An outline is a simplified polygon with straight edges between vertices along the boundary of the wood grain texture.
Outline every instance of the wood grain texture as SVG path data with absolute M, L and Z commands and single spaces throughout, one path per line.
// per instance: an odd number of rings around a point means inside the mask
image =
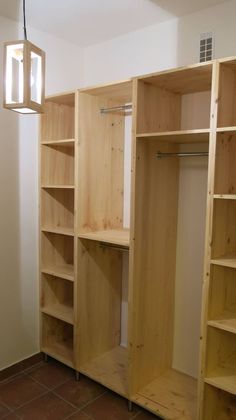
M 132 367 L 132 393 L 136 393 L 140 388 L 153 380 L 167 369 L 171 368 L 172 361 L 173 341 L 174 302 L 175 297 L 175 263 L 177 220 L 178 178 L 178 158 L 157 160 L 155 155 L 158 149 L 164 152 L 176 151 L 177 146 L 152 140 L 147 141 L 139 139 L 137 143 L 136 160 L 136 181 L 135 217 L 133 250 L 132 321 L 132 331 L 130 339 Z
M 204 397 L 204 411 L 202 419 L 205 420 L 234 420 L 236 417 L 236 397 L 229 393 L 223 391 L 213 386 L 207 385 L 206 386 Z
M 80 342 L 80 350 L 78 356 L 80 366 L 93 361 L 97 357 L 111 350 L 120 344 L 121 277 L 122 273 L 122 258 L 121 253 L 110 248 L 101 248 L 97 242 L 88 240 L 78 240 L 78 280 L 79 284 L 78 295 L 78 318 Z
M 96 381 L 97 381 L 112 390 L 125 397 L 129 396 L 128 395 L 128 360 L 127 349 L 119 346 L 107 352 L 84 364 L 80 367 L 80 371 L 87 376 Z
M 161 375 L 155 380 L 140 390 L 134 397 L 134 401 L 139 404 L 165 419 L 174 420 L 193 420 L 196 418 L 197 390 L 197 381 L 190 377 L 174 370 L 170 369 Z
M 236 132 L 226 132 L 224 133 L 218 133 L 217 138 L 216 161 L 215 189 L 215 194 L 232 194 L 232 195 L 236 193 Z
M 103 98 L 90 94 L 80 93 L 79 98 L 80 107 L 79 120 L 79 160 L 78 164 L 79 176 L 79 184 L 78 199 L 80 210 L 78 216 L 78 225 L 79 233 L 110 229 L 119 229 L 123 227 L 123 203 L 124 173 L 124 115 L 108 114 L 104 115 L 100 113 L 100 108 L 114 105 L 117 101 L 110 99 Z

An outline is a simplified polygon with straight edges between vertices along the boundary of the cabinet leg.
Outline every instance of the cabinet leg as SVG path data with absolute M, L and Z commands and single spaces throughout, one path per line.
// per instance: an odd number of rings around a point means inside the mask
M 48 361 L 48 355 L 44 353 L 44 362 L 47 363 Z
M 133 402 L 129 400 L 128 401 L 128 411 L 131 412 L 133 411 Z
M 79 381 L 80 379 L 80 373 L 77 371 L 75 371 L 76 381 Z

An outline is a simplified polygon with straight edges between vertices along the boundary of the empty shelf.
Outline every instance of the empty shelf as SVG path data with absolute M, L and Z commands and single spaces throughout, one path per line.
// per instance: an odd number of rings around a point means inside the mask
M 139 134 L 138 133 L 137 138 L 152 139 L 174 143 L 182 143 L 180 144 L 189 143 L 199 143 L 208 142 L 209 140 L 209 135 L 210 131 L 209 129 L 201 130 L 195 129 L 197 130 L 174 131 L 170 132 L 163 132 L 149 133 Z
M 73 307 L 70 306 L 65 304 L 61 304 L 57 303 L 59 304 L 52 304 L 43 306 L 41 309 L 42 312 L 73 325 Z
M 73 265 L 65 264 L 61 265 L 43 267 L 41 270 L 42 273 L 53 275 L 70 281 L 74 281 L 74 269 Z
M 176 371 L 174 369 L 170 369 L 161 375 L 155 380 L 146 386 L 137 393 L 135 395 L 132 399 L 135 403 L 165 418 L 172 419 L 190 420 L 196 418 L 197 388 L 197 382 L 194 378 Z
M 234 194 L 214 194 L 214 199 L 219 199 L 232 200 L 236 200 L 236 195 Z
M 41 143 L 42 145 L 53 146 L 60 146 L 69 147 L 73 147 L 75 143 L 75 140 L 73 139 L 67 139 L 63 140 L 47 141 L 42 141 Z
M 217 258 L 212 259 L 211 262 L 212 264 L 217 265 L 233 268 L 236 268 L 236 254 L 230 254 L 232 255 L 227 255 Z
M 221 369 L 222 370 L 219 369 L 214 376 L 209 377 L 205 378 L 205 382 L 217 388 L 230 393 L 236 395 L 236 372 L 231 370 Z
M 61 234 L 65 235 L 74 236 L 74 232 L 73 228 L 59 227 L 43 227 L 40 229 L 44 232 L 54 233 Z
M 72 340 L 69 340 L 61 342 L 56 342 L 42 346 L 42 352 L 60 361 L 68 366 L 73 368 L 74 367 L 73 358 L 73 344 Z
M 53 185 L 55 184 L 44 184 L 40 186 L 42 187 L 40 188 L 51 189 L 73 189 L 75 188 L 74 185 L 64 185 L 60 184 L 62 185 L 57 184 Z
M 219 319 L 210 320 L 208 321 L 208 325 L 219 329 L 233 333 L 236 333 L 236 315 L 235 313 L 225 312 L 219 316 Z
M 88 239 L 101 242 L 113 244 L 125 247 L 129 247 L 130 235 L 129 230 L 127 229 L 122 229 L 118 230 L 107 230 L 91 232 L 84 233 L 77 235 L 82 239 Z
M 105 353 L 80 367 L 80 372 L 84 374 L 94 380 L 106 386 L 119 394 L 123 396 L 128 396 L 128 366 L 127 349 L 120 346 L 110 351 Z

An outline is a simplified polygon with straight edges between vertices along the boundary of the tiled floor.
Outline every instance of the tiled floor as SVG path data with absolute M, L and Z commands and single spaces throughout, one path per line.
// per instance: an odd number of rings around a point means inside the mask
M 76 420 L 129 420 L 133 419 L 142 420 L 157 420 L 157 417 L 135 406 L 132 413 L 128 412 L 126 400 L 111 392 L 102 386 L 81 375 L 80 381 L 76 383 L 74 371 L 53 360 L 49 360 L 48 363 L 41 362 L 32 368 L 24 371 L 16 376 L 4 381 L 0 385 L 0 419 L 13 420 L 21 419 L 26 420 L 63 420 L 67 419 Z

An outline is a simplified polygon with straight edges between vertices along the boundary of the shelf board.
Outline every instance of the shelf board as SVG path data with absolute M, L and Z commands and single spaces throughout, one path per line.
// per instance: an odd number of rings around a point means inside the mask
M 69 147 L 73 147 L 75 143 L 75 139 L 66 139 L 64 140 L 47 141 L 43 140 L 41 143 L 42 145 L 51 146 L 60 146 Z
M 232 268 L 236 268 L 236 254 L 230 254 L 232 255 L 227 255 L 217 258 L 215 258 L 211 259 L 211 264 L 227 267 Z
M 70 306 L 65 304 L 61 304 L 57 303 L 59 304 L 52 304 L 41 307 L 41 311 L 46 314 L 50 315 L 54 317 L 72 325 L 74 324 L 73 319 L 73 307 Z
M 41 272 L 47 274 L 52 275 L 56 277 L 62 278 L 73 282 L 74 280 L 74 269 L 73 265 L 65 264 L 63 265 L 56 265 L 52 267 L 53 266 L 48 266 L 41 269 Z
M 79 238 L 84 239 L 88 239 L 101 242 L 108 243 L 128 248 L 129 246 L 130 238 L 130 234 L 129 229 L 118 229 L 116 230 L 104 230 L 92 232 L 82 233 L 78 235 Z
M 152 382 L 140 390 L 131 400 L 137 404 L 151 411 L 155 414 L 165 418 L 187 420 L 196 418 L 197 404 L 197 380 L 187 375 L 181 373 L 173 369 L 169 369 Z
M 218 133 L 222 133 L 226 132 L 230 134 L 231 133 L 236 133 L 236 126 L 232 126 L 230 127 L 221 127 L 217 128 L 217 131 Z
M 73 236 L 74 236 L 74 232 L 73 228 L 57 227 L 42 227 L 41 230 L 43 232 L 55 233 L 64 235 Z
M 205 378 L 205 382 L 217 388 L 230 393 L 234 395 L 236 395 L 236 371 L 224 369 L 222 368 L 217 371 L 213 376 Z
M 236 200 L 236 194 L 214 194 L 214 199 L 219 199 L 232 200 Z
M 154 140 L 165 141 L 173 143 L 182 143 L 180 144 L 189 143 L 201 143 L 208 142 L 209 138 L 210 130 L 208 129 L 201 130 L 198 129 L 194 130 L 187 130 L 175 131 L 165 132 L 147 133 L 139 134 L 138 133 L 137 138 L 149 139 Z
M 48 184 L 44 184 L 40 186 L 42 187 L 40 188 L 49 189 L 73 189 L 76 187 L 73 185 L 58 185 Z
M 210 320 L 206 323 L 210 326 L 213 327 L 232 333 L 236 334 L 236 315 L 235 313 L 226 312 L 222 314 L 221 314 L 219 318 L 219 319 Z
M 80 367 L 80 372 L 91 378 L 121 395 L 127 397 L 128 393 L 128 360 L 127 349 L 123 347 L 119 346 L 110 351 L 105 353 Z
M 71 339 L 70 341 L 56 342 L 42 346 L 41 351 L 68 366 L 72 368 L 74 368 L 73 357 L 73 343 Z

